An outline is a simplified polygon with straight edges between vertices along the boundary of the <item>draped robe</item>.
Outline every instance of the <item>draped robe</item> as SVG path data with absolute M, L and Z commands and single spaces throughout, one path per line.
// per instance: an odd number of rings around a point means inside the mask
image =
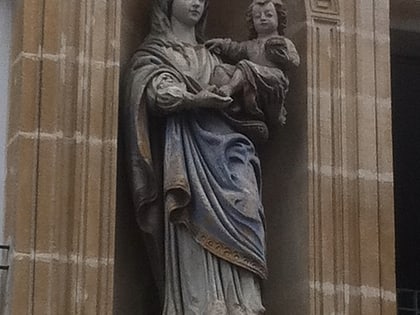
M 137 205 L 140 212 L 163 211 L 164 236 L 165 302 L 164 314 L 263 314 L 259 284 L 259 278 L 266 276 L 264 215 L 260 196 L 261 178 L 259 161 L 253 143 L 244 135 L 235 131 L 220 112 L 210 109 L 177 110 L 181 100 L 174 89 L 186 89 L 195 92 L 208 82 L 213 68 L 220 61 L 202 46 L 195 47 L 185 46 L 182 54 L 170 48 L 152 45 L 139 51 L 135 57 L 131 78 L 131 89 L 129 96 L 133 111 L 127 116 L 131 121 L 138 139 L 130 142 L 137 147 L 140 155 L 130 154 L 134 166 L 142 164 L 150 174 L 142 178 L 153 178 L 155 172 L 154 159 L 151 149 L 147 120 L 152 120 L 154 115 L 164 115 L 162 174 L 163 198 L 163 208 L 141 209 L 158 196 L 158 192 L 149 192 L 150 200 L 140 200 Z M 139 213 L 139 223 L 149 230 L 152 219 L 147 219 L 145 213 Z M 151 187 L 145 184 L 136 188 L 140 197 L 144 199 L 145 191 Z M 165 80 L 173 83 L 165 84 Z

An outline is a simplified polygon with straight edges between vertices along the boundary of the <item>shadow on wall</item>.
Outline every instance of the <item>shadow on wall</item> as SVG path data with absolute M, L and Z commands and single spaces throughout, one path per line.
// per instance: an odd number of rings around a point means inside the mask
M 120 145 L 118 156 L 117 208 L 116 227 L 116 237 L 115 266 L 114 279 L 115 283 L 114 306 L 114 313 L 118 315 L 134 314 L 151 315 L 159 314 L 159 302 L 156 288 L 152 277 L 152 273 L 141 234 L 135 219 L 134 209 L 128 189 L 126 171 L 124 166 L 122 150 L 122 145 Z
M 392 90 L 394 169 L 395 207 L 396 248 L 397 282 L 397 287 L 401 289 L 420 290 L 420 249 L 418 245 L 420 241 L 420 234 L 418 226 L 420 219 L 420 198 L 418 193 L 420 188 L 420 166 L 419 162 L 420 152 L 420 128 L 419 124 L 420 116 L 420 92 L 418 88 L 420 81 L 420 33 L 397 30 L 392 30 L 391 34 L 392 64 Z
M 123 139 L 119 138 L 118 165 L 116 231 L 114 288 L 114 314 L 119 315 L 133 314 L 152 315 L 159 314 L 159 303 L 157 290 L 152 277 L 152 273 L 141 234 L 136 222 L 133 204 L 129 190 L 123 154 Z M 123 79 L 126 67 L 132 55 L 147 34 L 149 22 L 149 13 L 152 1 L 124 0 L 122 6 L 121 45 L 121 83 Z
M 268 253 L 270 277 L 264 284 L 264 297 L 268 315 L 286 314 L 307 315 L 309 310 L 308 273 L 308 243 L 307 200 L 307 189 L 306 106 L 306 62 L 302 59 L 302 64 L 298 72 L 291 75 L 292 85 L 288 99 L 288 122 L 286 126 L 272 131 L 272 138 L 261 151 L 261 159 L 263 163 L 264 180 L 264 200 L 268 225 Z M 119 152 L 118 177 L 118 197 L 116 243 L 115 288 L 115 315 L 133 314 L 152 315 L 159 314 L 157 295 L 141 236 L 136 224 L 129 194 L 121 152 Z M 149 12 L 153 0 L 124 0 L 122 10 L 121 66 L 123 76 L 127 64 L 131 56 L 149 31 Z M 238 0 L 230 0 L 226 7 L 226 0 L 211 0 L 207 32 L 208 37 L 231 37 L 237 40 L 247 39 L 247 29 L 245 19 L 245 13 L 250 1 Z M 305 54 L 306 33 L 304 28 L 291 22 L 293 33 L 289 36 L 296 44 L 301 55 Z M 289 21 L 304 21 L 304 5 L 299 1 L 289 1 Z M 118 147 L 122 149 L 121 138 Z

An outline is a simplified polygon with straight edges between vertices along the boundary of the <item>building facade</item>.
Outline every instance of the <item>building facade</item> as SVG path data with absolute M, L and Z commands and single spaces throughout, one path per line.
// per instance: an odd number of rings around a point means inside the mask
M 153 285 L 139 232 L 135 226 L 125 180 L 124 164 L 119 158 L 118 119 L 120 82 L 130 56 L 147 33 L 152 0 L 101 1 L 97 0 L 14 0 L 12 7 L 12 48 L 10 54 L 5 206 L 3 243 L 8 247 L 1 251 L 0 263 L 8 266 L 1 274 L 0 313 L 16 315 L 29 314 L 154 314 Z M 288 35 L 296 44 L 302 59 L 301 67 L 293 75 L 288 104 L 289 112 L 288 125 L 276 134 L 261 154 L 264 169 L 265 203 L 268 219 L 268 243 L 270 278 L 264 285 L 264 297 L 268 315 L 287 314 L 361 314 L 366 315 L 397 314 L 395 250 L 394 199 L 390 29 L 417 32 L 419 3 L 413 0 L 324 0 L 288 0 L 289 20 Z M 209 36 L 245 37 L 243 16 L 248 3 L 242 0 L 211 0 L 208 28 Z

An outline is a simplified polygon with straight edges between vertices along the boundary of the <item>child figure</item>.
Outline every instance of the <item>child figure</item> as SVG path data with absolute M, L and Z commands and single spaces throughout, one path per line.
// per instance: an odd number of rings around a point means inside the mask
M 258 116 L 264 116 L 265 107 L 273 107 L 273 101 L 277 103 L 277 109 L 280 102 L 280 111 L 276 118 L 284 125 L 286 112 L 284 106 L 284 101 L 288 88 L 289 83 L 285 71 L 299 65 L 300 59 L 293 42 L 284 36 L 287 20 L 286 10 L 282 0 L 254 0 L 247 11 L 247 20 L 250 31 L 250 40 L 242 42 L 235 42 L 229 39 L 213 39 L 206 42 L 206 47 L 211 51 L 220 55 L 237 65 L 221 64 L 215 68 L 211 83 L 217 87 L 220 95 L 230 97 L 239 92 L 243 91 L 245 110 Z

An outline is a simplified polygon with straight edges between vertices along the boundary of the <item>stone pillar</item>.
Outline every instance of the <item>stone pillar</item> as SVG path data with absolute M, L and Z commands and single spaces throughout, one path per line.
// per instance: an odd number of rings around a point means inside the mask
M 308 156 L 309 176 L 308 191 L 310 267 L 310 302 L 311 314 L 361 314 L 365 315 L 396 314 L 394 243 L 394 225 L 391 115 L 389 41 L 389 1 L 367 0 L 311 0 L 307 7 L 308 119 Z
M 120 1 L 74 0 L 16 0 L 14 4 L 13 47 L 11 73 L 11 91 L 8 145 L 8 163 L 6 201 L 6 239 L 10 247 L 10 268 L 8 279 L 6 314 L 112 314 L 116 164 L 119 62 Z

